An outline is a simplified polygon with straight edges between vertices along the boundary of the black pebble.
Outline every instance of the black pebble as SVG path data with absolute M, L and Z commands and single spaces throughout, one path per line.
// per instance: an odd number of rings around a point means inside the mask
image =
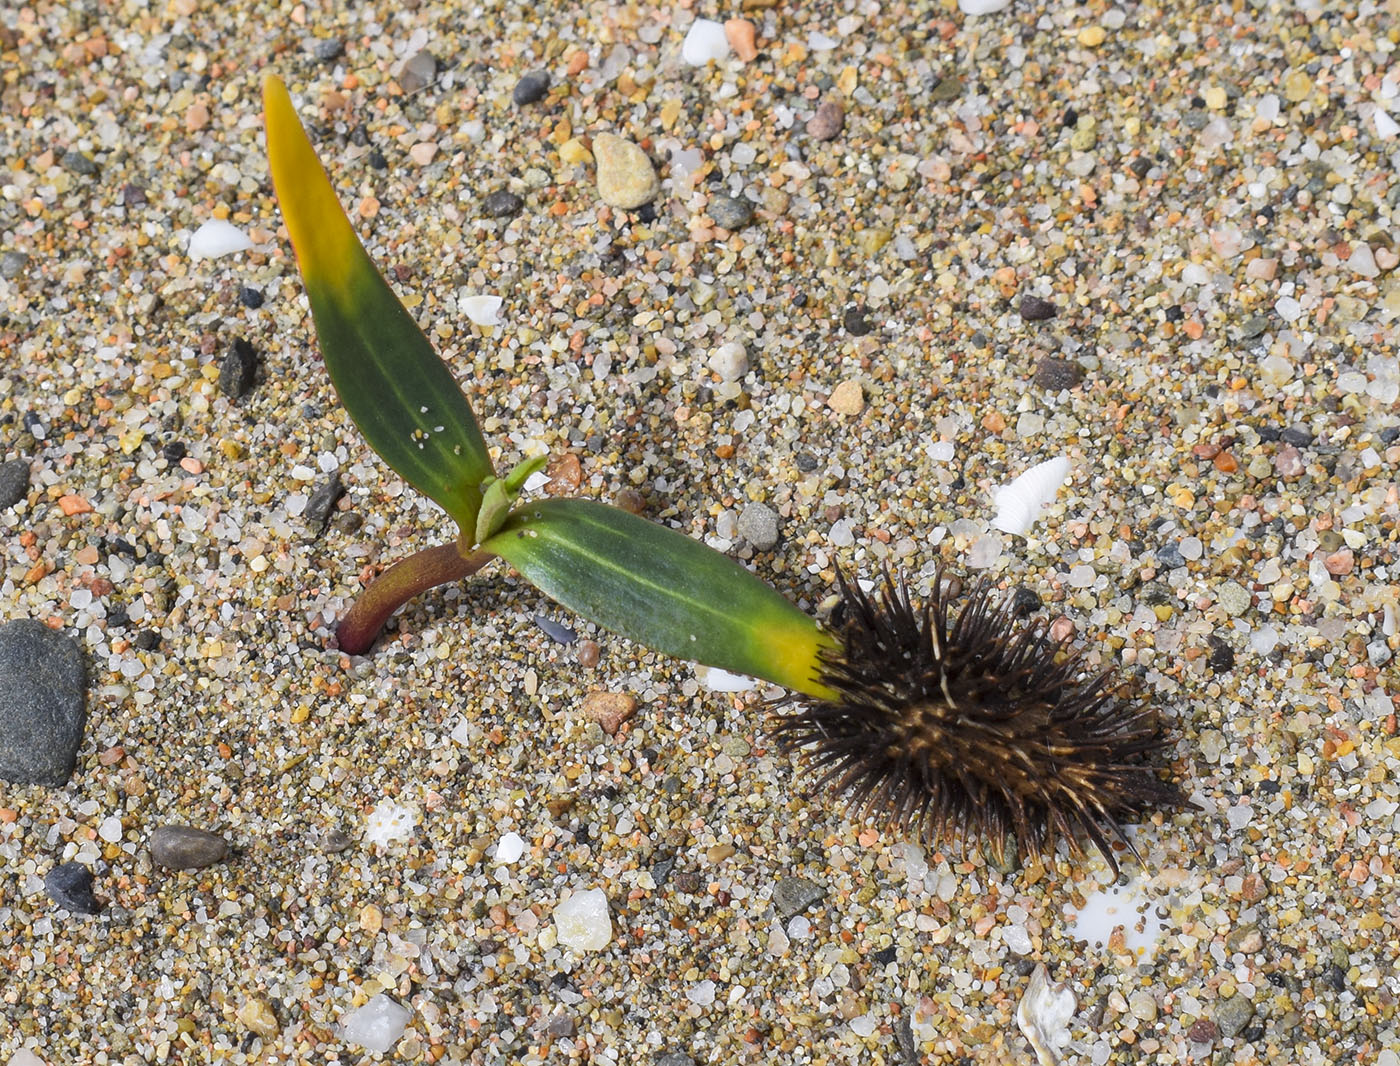
M 853 336 L 865 336 L 872 332 L 873 327 L 867 318 L 864 307 L 856 306 L 846 310 L 844 317 L 844 329 Z
M 1137 179 L 1140 181 L 1144 179 L 1153 166 L 1152 160 L 1143 156 L 1139 156 L 1129 164 L 1129 168 Z
M 1013 615 L 1018 618 L 1024 618 L 1038 611 L 1042 606 L 1042 601 L 1040 596 L 1035 590 L 1025 586 L 1018 586 L 1013 593 L 1011 600 L 1011 610 Z
M 123 205 L 128 208 L 145 205 L 147 201 L 145 190 L 140 186 L 133 183 L 127 183 L 122 187 L 121 196 Z
M 333 473 L 318 484 L 313 489 L 304 514 L 308 521 L 316 526 L 319 531 L 323 530 L 336 503 L 345 492 L 345 488 L 338 473 Z
M 115 628 L 124 628 L 129 624 L 130 618 L 124 607 L 116 606 L 109 609 L 106 616 L 107 627 L 109 630 Z
M 872 955 L 872 959 L 876 965 L 883 966 L 887 965 L 895 960 L 897 953 L 897 949 L 893 944 L 876 952 Z
M 1028 295 L 1022 298 L 1019 307 L 1019 312 L 1022 318 L 1027 321 L 1044 321 L 1055 317 L 1057 309 L 1051 302 L 1035 295 Z
M 819 464 L 817 458 L 805 453 L 800 453 L 795 460 L 795 464 L 802 473 L 809 473 L 816 469 Z
M 369 164 L 372 168 L 380 171 L 387 170 L 388 166 L 387 159 L 379 149 L 376 147 L 371 149 L 367 156 Z
M 523 200 L 519 195 L 503 189 L 493 192 L 485 197 L 482 203 L 483 212 L 487 218 L 501 218 L 512 217 L 519 213 L 523 206 Z
M 71 172 L 84 176 L 95 176 L 99 170 L 98 165 L 91 159 L 75 149 L 70 149 L 60 158 L 60 165 Z
M 1227 672 L 1233 669 L 1235 665 L 1235 652 L 1229 643 L 1219 636 L 1213 634 L 1207 637 L 1207 644 L 1210 650 L 1208 660 L 1210 666 L 1215 673 Z
M 1312 432 L 1300 426 L 1291 426 L 1282 430 L 1281 437 L 1286 443 L 1299 447 L 1310 447 L 1314 439 Z
M 1053 392 L 1074 388 L 1081 383 L 1085 376 L 1085 369 L 1077 362 L 1050 356 L 1046 356 L 1039 361 L 1034 376 L 1034 383 L 1040 387 Z
M 30 481 L 29 463 L 21 458 L 0 464 L 0 511 L 12 507 L 26 497 Z
M 148 651 L 156 649 L 160 644 L 160 637 L 157 631 L 146 629 L 137 633 L 132 642 L 139 650 Z
M 51 900 L 59 907 L 76 914 L 96 914 L 102 910 L 92 891 L 93 877 L 89 869 L 80 862 L 72 861 L 56 866 L 44 876 L 45 889 Z
M 261 307 L 264 302 L 264 295 L 262 291 L 256 288 L 248 286 L 244 286 L 240 288 L 239 295 L 240 301 L 247 307 L 251 309 L 256 309 Z
M 166 443 L 162 446 L 161 451 L 162 456 L 171 464 L 177 464 L 187 455 L 187 447 L 182 441 L 174 440 Z
M 655 204 L 648 202 L 636 210 L 637 220 L 644 224 L 649 224 L 656 220 L 656 213 Z
M 220 368 L 219 385 L 222 392 L 233 400 L 241 399 L 253 388 L 258 364 L 258 357 L 256 352 L 246 339 L 236 338 L 224 358 Z
M 518 81 L 513 90 L 512 95 L 513 102 L 518 106 L 524 106 L 538 101 L 544 97 L 548 91 L 551 83 L 550 75 L 545 71 L 540 70 L 526 74 Z
M 316 59 L 325 62 L 330 62 L 340 57 L 344 51 L 344 42 L 337 39 L 318 40 L 313 47 L 313 54 Z

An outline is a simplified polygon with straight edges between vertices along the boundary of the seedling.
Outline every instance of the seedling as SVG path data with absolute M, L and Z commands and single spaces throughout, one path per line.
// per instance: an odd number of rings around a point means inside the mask
M 544 459 L 528 459 L 498 478 L 473 412 L 445 365 L 369 258 L 340 205 L 278 77 L 263 82 L 268 152 L 275 189 L 305 284 L 325 365 L 346 412 L 378 455 L 409 484 L 436 502 L 457 523 L 457 538 L 401 559 L 371 583 L 337 626 L 338 645 L 348 654 L 366 654 L 395 609 L 435 585 L 460 581 L 499 556 L 556 602 L 610 631 L 671 656 L 774 682 L 798 694 L 796 709 L 780 717 L 776 732 L 786 745 L 811 747 L 815 764 L 863 810 L 937 842 L 956 828 L 981 833 L 999 853 L 1007 833 L 1033 849 L 1086 834 L 1113 864 L 1108 835 L 1124 839 L 1115 816 L 1178 801 L 1178 792 L 1158 779 L 1144 758 L 1163 742 L 1155 716 L 1118 701 L 1105 678 L 1079 680 L 1076 657 L 1038 627 L 1017 631 L 1009 610 L 992 611 L 981 588 L 951 625 L 939 590 L 921 613 L 890 579 L 875 599 L 843 581 L 848 621 L 835 636 L 747 569 L 695 540 L 617 508 L 580 498 L 519 502 L 522 486 Z

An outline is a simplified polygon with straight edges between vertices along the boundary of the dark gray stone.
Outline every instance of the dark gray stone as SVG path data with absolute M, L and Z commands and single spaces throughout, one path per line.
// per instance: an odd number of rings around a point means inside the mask
M 437 71 L 437 60 L 431 53 L 425 50 L 417 53 L 406 61 L 400 74 L 399 82 L 404 91 L 410 93 L 417 92 L 425 88 L 435 80 Z
M 1019 312 L 1022 318 L 1027 321 L 1044 321 L 1055 317 L 1057 310 L 1054 304 L 1038 296 L 1029 295 L 1022 298 L 1019 307 Z
M 742 229 L 752 222 L 754 215 L 753 205 L 745 199 L 722 195 L 711 199 L 708 210 L 710 216 L 718 226 L 731 231 Z
M 1034 384 L 1048 391 L 1059 391 L 1076 387 L 1084 379 L 1086 371 L 1079 363 L 1069 360 L 1048 356 L 1041 359 L 1034 374 Z
M 336 504 L 346 490 L 337 471 L 316 485 L 311 494 L 304 513 L 308 522 L 316 527 L 318 531 L 323 531 Z
M 689 1055 L 683 1052 L 668 1052 L 658 1057 L 655 1061 L 657 1066 L 695 1066 L 695 1060 Z
M 73 173 L 83 176 L 95 176 L 99 171 L 98 165 L 90 158 L 75 149 L 70 149 L 64 153 L 60 160 L 60 165 L 65 169 Z
M 536 625 L 553 641 L 567 645 L 573 643 L 577 638 L 577 634 L 573 629 L 542 614 L 537 614 L 534 619 Z
M 546 71 L 540 70 L 528 73 L 519 80 L 513 89 L 512 98 L 516 106 L 523 106 L 537 102 L 547 94 L 551 83 L 550 75 Z
M 100 912 L 101 908 L 92 891 L 93 877 L 89 869 L 81 863 L 74 861 L 56 866 L 45 875 L 44 884 L 47 893 L 56 906 L 76 914 L 95 914 Z
M 785 920 L 798 914 L 807 909 L 825 897 L 827 889 L 802 877 L 792 876 L 783 878 L 776 883 L 772 896 L 773 903 L 781 918 Z
M 503 218 L 512 217 L 519 213 L 523 206 L 523 199 L 518 195 L 507 190 L 497 190 L 485 197 L 482 203 L 483 214 L 487 217 L 494 218 Z
M 83 740 L 86 716 L 86 665 L 83 652 L 71 638 L 34 620 L 20 619 L 0 627 L 0 778 L 18 784 L 37 784 L 57 787 L 66 784 L 74 769 L 77 752 Z
M 0 255 L 0 277 L 9 280 L 19 276 L 24 272 L 28 264 L 29 256 L 23 252 L 13 251 L 8 251 Z
M 0 510 L 8 509 L 26 498 L 30 480 L 30 469 L 27 460 L 17 459 L 0 465 Z
M 312 51 L 315 58 L 323 62 L 330 62 L 339 58 L 344 53 L 344 42 L 338 39 L 317 40 L 312 47 Z
M 221 861 L 230 853 L 228 843 L 222 836 L 189 826 L 161 826 L 152 832 L 149 842 L 150 850 L 155 863 L 171 869 L 199 869 Z
M 242 337 L 235 339 L 220 365 L 219 385 L 222 392 L 231 399 L 238 400 L 245 396 L 254 386 L 259 359 L 254 348 Z
M 331 854 L 342 852 L 349 848 L 353 842 L 352 837 L 340 828 L 333 828 L 324 832 L 320 838 L 320 847 L 322 851 Z
M 738 533 L 756 549 L 764 552 L 771 549 L 778 543 L 778 514 L 766 505 L 761 503 L 750 503 L 741 511 L 737 524 Z

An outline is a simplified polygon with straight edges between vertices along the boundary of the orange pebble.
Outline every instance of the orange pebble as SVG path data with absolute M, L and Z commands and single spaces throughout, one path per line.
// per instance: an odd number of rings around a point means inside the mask
M 750 62 L 756 58 L 758 53 L 755 43 L 756 31 L 754 24 L 749 20 L 741 18 L 733 18 L 724 22 L 724 30 L 728 43 L 743 62 Z
M 91 512 L 93 509 L 90 503 L 80 496 L 71 494 L 67 494 L 59 497 L 58 504 L 64 515 L 69 516 Z

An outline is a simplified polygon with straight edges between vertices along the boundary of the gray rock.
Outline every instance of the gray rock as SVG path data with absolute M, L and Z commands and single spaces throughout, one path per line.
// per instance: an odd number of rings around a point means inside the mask
M 331 854 L 342 852 L 349 848 L 353 842 L 352 837 L 340 828 L 331 828 L 323 833 L 320 837 L 319 845 L 322 851 Z
M 781 918 L 785 920 L 799 914 L 825 897 L 827 889 L 799 876 L 784 877 L 776 883 L 772 896 L 774 906 Z
M 27 254 L 16 251 L 6 251 L 0 258 L 0 277 L 9 280 L 17 277 L 24 272 L 28 264 L 29 258 Z
M 431 53 L 425 50 L 417 53 L 406 61 L 400 73 L 399 82 L 405 92 L 412 93 L 422 90 L 434 81 L 437 71 L 437 60 Z
M 487 217 L 494 218 L 503 218 L 512 217 L 519 213 L 523 205 L 523 199 L 518 195 L 507 190 L 501 189 L 493 192 L 484 198 L 482 205 L 483 214 Z
M 540 70 L 528 73 L 519 80 L 512 91 L 512 99 L 516 106 L 524 106 L 538 101 L 546 95 L 551 83 L 551 78 L 547 71 Z
M 37 784 L 57 787 L 66 784 L 74 769 L 77 752 L 83 740 L 86 717 L 86 664 L 83 652 L 71 638 L 34 620 L 20 619 L 0 627 L 0 778 L 18 784 Z
M 669 1052 L 656 1059 L 656 1066 L 695 1066 L 695 1060 L 689 1055 L 683 1052 Z
M 738 519 L 737 526 L 739 534 L 755 549 L 765 551 L 772 549 L 778 542 L 778 514 L 764 503 L 750 503 L 744 508 Z
M 718 226 L 732 231 L 744 228 L 753 220 L 754 212 L 753 206 L 748 200 L 724 195 L 720 195 L 711 199 L 708 210 L 710 216 Z
M 0 465 L 0 510 L 8 509 L 26 498 L 30 480 L 30 469 L 27 460 L 17 459 Z
M 98 165 L 89 157 L 73 148 L 64 153 L 59 162 L 63 168 L 73 173 L 83 176 L 95 176 L 99 171 Z
M 241 337 L 236 339 L 221 363 L 219 377 L 219 385 L 222 392 L 231 399 L 238 400 L 247 394 L 255 384 L 258 361 L 257 353 L 247 341 Z
M 1254 1007 L 1251 1001 L 1242 994 L 1237 993 L 1235 996 L 1218 1002 L 1214 1012 L 1214 1020 L 1221 1036 L 1233 1038 L 1245 1029 L 1254 1016 Z
M 92 892 L 93 878 L 91 871 L 80 862 L 73 861 L 55 866 L 44 878 L 45 890 L 56 906 L 75 914 L 97 914 L 102 909 Z
M 230 853 L 228 843 L 222 836 L 189 826 L 161 826 L 154 830 L 150 836 L 149 845 L 153 859 L 157 864 L 172 869 L 199 869 L 221 861 Z
M 315 58 L 323 62 L 330 62 L 339 58 L 344 53 L 344 42 L 338 39 L 325 39 L 315 41 L 312 47 L 312 52 Z
M 308 522 L 316 528 L 318 532 L 323 531 L 336 504 L 346 490 L 338 472 L 334 472 L 315 486 L 308 501 L 304 514 Z

